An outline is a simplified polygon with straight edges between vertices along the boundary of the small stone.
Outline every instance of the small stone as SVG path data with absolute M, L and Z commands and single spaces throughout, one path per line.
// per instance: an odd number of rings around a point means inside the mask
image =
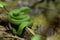
M 22 1 L 18 1 L 18 5 L 22 5 L 23 4 Z
M 36 0 L 39 1 L 43 1 L 41 0 Z
M 13 2 L 13 0 L 4 0 L 8 2 Z
M 37 9 L 38 10 L 31 9 L 30 12 L 30 14 L 40 14 L 45 10 L 43 9 L 39 9 L 41 10 Z
M 28 6 L 30 4 L 26 1 L 24 1 L 23 4 L 24 6 Z
M 18 1 L 17 3 L 18 7 L 19 8 L 23 6 L 23 2 L 22 1 Z

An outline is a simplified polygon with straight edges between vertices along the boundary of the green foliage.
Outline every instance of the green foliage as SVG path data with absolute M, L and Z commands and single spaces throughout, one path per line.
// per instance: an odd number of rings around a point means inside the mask
M 0 2 L 0 7 L 3 8 L 6 4 L 2 2 Z
M 31 40 L 42 40 L 42 36 L 40 35 L 35 35 L 31 37 Z

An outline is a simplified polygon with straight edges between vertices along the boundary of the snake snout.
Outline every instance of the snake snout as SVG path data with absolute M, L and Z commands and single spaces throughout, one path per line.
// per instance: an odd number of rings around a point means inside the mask
M 30 10 L 30 8 L 28 7 L 22 7 L 21 9 L 20 7 L 20 12 L 25 12 Z

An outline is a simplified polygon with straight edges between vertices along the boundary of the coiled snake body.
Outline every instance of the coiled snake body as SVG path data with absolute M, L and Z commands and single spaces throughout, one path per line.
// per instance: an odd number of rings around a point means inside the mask
M 8 14 L 8 19 L 10 23 L 17 25 L 19 25 L 17 32 L 16 29 L 12 27 L 12 30 L 13 34 L 21 36 L 19 35 L 21 35 L 24 28 L 27 27 L 31 26 L 32 23 L 29 16 L 23 13 L 29 10 L 29 8 L 27 7 L 23 7 L 18 10 L 17 9 L 12 11 Z

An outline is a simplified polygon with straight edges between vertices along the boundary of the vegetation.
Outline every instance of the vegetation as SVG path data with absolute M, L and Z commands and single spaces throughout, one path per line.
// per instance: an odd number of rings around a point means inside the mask
M 4 34 L 3 32 L 2 34 L 2 31 L 1 31 L 3 38 L 2 40 L 4 39 L 5 40 L 4 37 L 5 39 L 6 35 L 10 35 L 6 37 L 9 37 L 14 40 L 16 39 L 19 40 L 53 40 L 51 39 L 56 40 L 60 40 L 59 38 L 60 36 L 60 0 L 32 0 L 34 1 L 30 0 L 0 0 L 0 27 L 4 28 L 3 29 Z M 10 40 L 9 38 L 8 40 Z

